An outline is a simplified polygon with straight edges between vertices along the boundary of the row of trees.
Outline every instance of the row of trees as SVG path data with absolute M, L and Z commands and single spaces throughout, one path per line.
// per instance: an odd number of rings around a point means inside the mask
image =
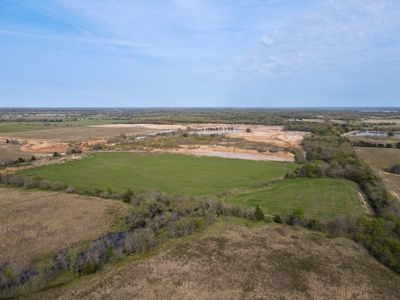
M 353 146 L 360 147 L 369 147 L 388 148 L 396 148 L 400 149 L 400 142 L 394 143 L 396 144 L 388 143 L 382 143 L 375 141 L 374 141 L 355 140 L 351 142 Z

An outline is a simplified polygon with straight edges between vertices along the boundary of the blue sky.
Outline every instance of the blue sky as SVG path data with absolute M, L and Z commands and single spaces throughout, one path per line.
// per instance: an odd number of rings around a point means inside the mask
M 181 107 L 367 107 L 400 106 L 400 0 L 340 0 L 318 1 L 245 0 L 241 1 L 224 0 L 32 0 L 0 0 L 0 107 Z

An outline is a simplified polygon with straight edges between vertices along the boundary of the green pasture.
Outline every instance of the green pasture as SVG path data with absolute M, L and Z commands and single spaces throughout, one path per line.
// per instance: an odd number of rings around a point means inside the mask
M 27 123 L 7 122 L 3 122 L 5 123 L 0 123 L 0 134 L 4 133 L 23 132 L 29 131 L 44 130 L 49 129 L 49 126 L 43 126 L 42 123 L 38 122 Z
M 132 120 L 123 120 L 101 119 L 85 119 L 81 120 L 73 121 L 53 122 L 6 122 L 0 123 L 0 134 L 5 133 L 12 133 L 32 131 L 47 130 L 62 128 L 66 127 L 87 126 L 99 125 L 110 124 L 115 124 L 127 122 Z M 46 123 L 49 125 L 44 125 Z
M 202 195 L 211 194 L 238 187 L 250 186 L 255 182 L 280 177 L 297 168 L 297 164 L 286 162 L 269 162 L 229 159 L 210 157 L 199 157 L 174 154 L 153 154 L 121 153 L 115 152 L 113 153 L 97 153 L 91 158 L 80 161 L 70 162 L 63 164 L 37 168 L 19 172 L 24 176 L 40 176 L 51 181 L 61 181 L 78 189 L 90 190 L 94 187 L 104 190 L 109 187 L 116 192 L 121 192 L 130 187 L 134 192 L 146 189 L 156 189 L 167 192 L 195 195 Z
M 313 179 L 306 178 L 302 179 L 295 179 L 271 185 L 264 190 L 242 194 L 234 198 L 229 202 L 246 207 L 249 207 L 258 205 L 263 209 L 264 213 L 272 215 L 278 213 L 291 213 L 293 209 L 300 206 L 304 208 L 308 216 L 323 219 L 329 219 L 338 215 L 359 216 L 365 214 L 365 209 L 361 207 L 362 203 L 358 193 L 359 189 L 358 185 L 353 182 L 344 179 L 324 178 L 317 178 Z

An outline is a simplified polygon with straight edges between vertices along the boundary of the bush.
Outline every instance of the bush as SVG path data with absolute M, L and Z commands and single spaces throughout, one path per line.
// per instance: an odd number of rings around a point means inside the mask
M 123 202 L 128 203 L 131 201 L 134 196 L 133 190 L 132 192 L 129 188 L 125 193 L 122 194 L 122 198 Z
M 390 171 L 390 172 L 398 174 L 400 174 L 400 163 L 394 163 L 396 164 L 392 164 L 389 169 Z
M 51 189 L 55 191 L 63 191 L 65 188 L 65 186 L 63 182 L 57 181 L 55 182 L 51 185 Z
M 261 208 L 257 205 L 256 208 L 255 216 L 257 220 L 258 221 L 263 220 L 265 216 L 264 215 L 264 214 Z
M 45 190 L 49 190 L 51 187 L 51 183 L 47 180 L 42 180 L 39 185 L 39 188 Z
M 75 193 L 76 192 L 76 188 L 72 186 L 69 186 L 66 190 L 67 193 Z

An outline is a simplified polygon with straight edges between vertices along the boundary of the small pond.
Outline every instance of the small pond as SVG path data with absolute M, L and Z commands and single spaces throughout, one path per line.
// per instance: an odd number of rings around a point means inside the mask
M 349 136 L 355 136 L 366 137 L 370 136 L 371 137 L 388 137 L 388 132 L 384 131 L 360 131 L 353 133 Z M 395 132 L 393 136 L 396 137 L 400 137 L 400 133 L 399 132 Z

